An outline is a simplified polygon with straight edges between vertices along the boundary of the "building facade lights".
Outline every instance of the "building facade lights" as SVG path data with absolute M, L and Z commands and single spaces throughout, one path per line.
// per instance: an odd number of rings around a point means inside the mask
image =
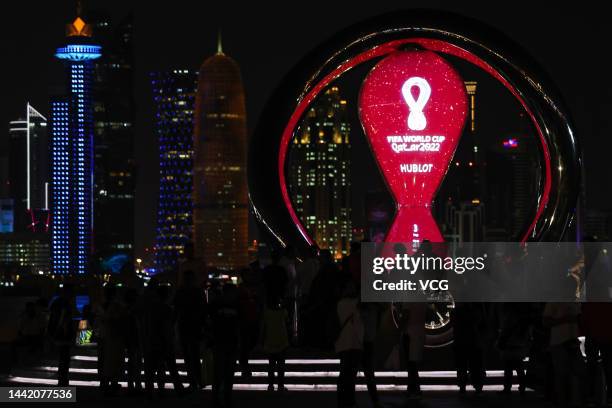
M 155 107 L 155 133 L 159 142 L 159 163 L 160 167 L 155 252 L 155 272 L 169 271 L 176 267 L 187 243 L 191 242 L 193 230 L 192 222 L 193 156 L 193 124 L 194 104 L 197 82 L 197 72 L 182 69 L 165 72 L 156 72 L 151 74 L 151 82 Z
M 51 229 L 51 255 L 52 273 L 57 274 L 84 274 L 90 271 L 89 261 L 92 250 L 93 208 L 92 186 L 93 182 L 93 118 L 92 99 L 93 61 L 101 56 L 101 47 L 93 44 L 75 44 L 71 42 L 56 50 L 56 57 L 64 62 L 67 76 L 66 94 L 53 100 L 51 106 L 51 202 L 53 218 Z M 82 27 L 74 20 L 80 31 L 84 32 L 86 24 Z M 73 40 L 73 34 L 68 40 Z

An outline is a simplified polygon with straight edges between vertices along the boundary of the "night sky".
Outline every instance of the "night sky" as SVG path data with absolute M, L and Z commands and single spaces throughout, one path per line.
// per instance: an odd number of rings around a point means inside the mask
M 364 19 L 389 11 L 421 7 L 448 10 L 478 19 L 495 27 L 520 44 L 542 65 L 560 89 L 571 112 L 583 147 L 587 176 L 587 207 L 609 209 L 612 196 L 609 187 L 609 152 L 612 145 L 612 93 L 610 56 L 610 35 L 608 14 L 585 2 L 562 5 L 558 2 L 527 2 L 385 1 L 367 2 L 361 1 L 255 2 L 199 1 L 144 2 L 107 0 L 84 1 L 85 9 L 107 10 L 114 17 L 121 18 L 131 9 L 135 14 L 135 54 L 137 115 L 136 120 L 136 151 L 139 175 L 136 196 L 137 251 L 153 244 L 157 186 L 157 144 L 152 128 L 152 106 L 148 71 L 178 68 L 197 69 L 203 60 L 214 52 L 218 28 L 223 32 L 224 51 L 241 65 L 246 93 L 249 131 L 253 129 L 263 105 L 288 70 L 309 50 L 341 29 Z M 0 122 L 7 130 L 9 121 L 18 118 L 28 100 L 45 115 L 49 112 L 48 96 L 59 84 L 56 74 L 59 63 L 53 59 L 53 50 L 64 38 L 64 25 L 74 18 L 75 2 L 71 0 L 3 3 L 3 21 L 0 27 L 0 48 L 2 55 L 0 82 L 1 97 Z

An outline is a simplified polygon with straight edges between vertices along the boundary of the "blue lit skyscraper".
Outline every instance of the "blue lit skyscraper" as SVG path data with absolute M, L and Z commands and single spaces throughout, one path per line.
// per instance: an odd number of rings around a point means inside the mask
M 157 217 L 157 230 L 155 248 L 155 267 L 158 272 L 169 271 L 176 266 L 186 243 L 191 242 L 193 230 L 192 218 L 193 142 L 194 103 L 197 84 L 197 72 L 188 70 L 175 70 L 168 72 L 156 72 L 151 74 L 151 80 L 155 110 L 155 130 L 159 143 L 160 184 Z
M 66 95 L 53 100 L 51 104 L 51 191 L 52 214 L 51 237 L 51 260 L 53 274 L 82 274 L 88 272 L 92 245 L 93 217 L 93 198 L 92 194 L 93 176 L 93 115 L 91 90 L 92 86 L 93 60 L 101 56 L 101 47 L 91 42 L 91 26 L 86 24 L 79 15 L 72 24 L 67 25 L 66 45 L 57 49 L 55 56 L 65 63 L 67 82 Z

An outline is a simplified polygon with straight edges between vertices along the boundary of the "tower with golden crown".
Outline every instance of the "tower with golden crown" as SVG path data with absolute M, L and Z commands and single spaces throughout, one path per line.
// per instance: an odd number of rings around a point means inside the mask
M 53 99 L 51 105 L 51 209 L 52 216 L 51 229 L 51 258 L 52 272 L 56 274 L 84 274 L 89 271 L 92 248 L 93 216 L 93 122 L 92 89 L 93 61 L 101 56 L 101 47 L 92 42 L 92 27 L 87 24 L 81 16 L 80 5 L 75 20 L 66 26 L 66 39 L 64 45 L 56 50 L 55 56 L 63 62 L 65 67 L 66 86 L 64 95 Z

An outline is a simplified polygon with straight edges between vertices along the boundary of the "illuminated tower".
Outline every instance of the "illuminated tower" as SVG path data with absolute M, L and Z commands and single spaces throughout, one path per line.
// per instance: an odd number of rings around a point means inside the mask
M 194 168 L 194 242 L 196 255 L 202 258 L 208 266 L 226 269 L 234 269 L 248 264 L 248 207 L 246 169 L 247 132 L 246 127 L 245 99 L 239 66 L 233 59 L 224 54 L 219 40 L 217 53 L 204 61 L 200 69 L 197 92 L 194 140 L 195 145 Z
M 168 271 L 176 266 L 186 243 L 190 242 L 192 234 L 193 142 L 193 128 L 194 104 L 197 76 L 195 72 L 186 70 L 174 70 L 169 72 L 156 72 L 151 74 L 151 81 L 156 112 L 154 125 L 159 145 L 159 166 L 160 178 L 157 214 L 157 230 L 155 248 L 155 267 L 158 272 Z
M 64 62 L 66 70 L 67 87 L 65 96 L 53 100 L 51 104 L 51 195 L 52 201 L 51 252 L 52 271 L 56 274 L 83 274 L 89 271 L 90 256 L 92 251 L 93 209 L 92 187 L 93 183 L 93 114 L 91 89 L 94 60 L 101 56 L 101 47 L 91 42 L 92 28 L 81 18 L 79 10 L 73 23 L 67 25 L 66 32 L 67 36 L 65 45 L 57 49 L 55 56 Z
M 47 119 L 31 105 L 26 104 L 24 117 L 9 123 L 9 134 L 7 150 L 8 156 L 8 199 L 0 200 L 0 268 L 5 265 L 21 274 L 39 273 L 39 271 L 48 272 L 50 265 L 49 219 L 49 146 L 47 134 Z
M 334 86 L 328 89 L 313 105 L 307 113 L 299 128 L 299 132 L 294 137 L 290 152 L 288 177 L 290 194 L 297 213 L 309 234 L 321 248 L 330 249 L 337 259 L 348 253 L 352 237 L 351 218 L 350 179 L 351 175 L 350 154 L 350 125 L 348 120 L 346 100 L 342 99 L 339 88 Z
M 477 81 L 465 81 L 466 90 L 469 97 L 469 108 L 468 127 L 471 132 L 476 132 L 476 99 Z
M 28 103 L 26 107 L 25 118 L 9 122 L 9 172 L 10 194 L 15 204 L 15 227 L 16 233 L 28 229 L 32 231 L 48 232 L 49 188 L 49 149 L 47 131 L 47 119 Z
M 466 148 L 460 151 L 455 154 L 455 166 L 459 163 L 461 178 L 461 185 L 459 195 L 455 197 L 458 210 L 465 207 L 467 203 L 481 202 L 484 194 L 483 189 L 483 174 L 482 151 L 481 134 L 477 133 L 476 122 L 476 99 L 477 81 L 465 81 L 466 90 L 469 98 L 468 105 L 468 119 L 465 124 L 464 132 L 462 138 Z

